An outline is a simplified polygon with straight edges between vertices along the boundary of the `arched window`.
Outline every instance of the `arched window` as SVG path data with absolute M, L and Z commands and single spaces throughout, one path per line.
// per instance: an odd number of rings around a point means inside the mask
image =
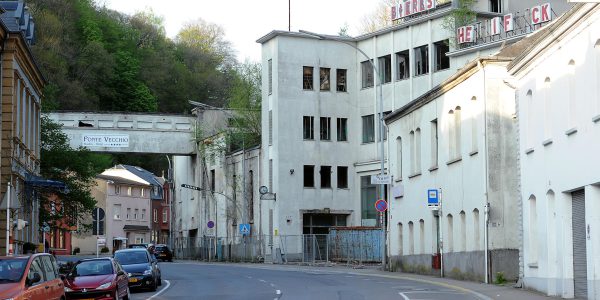
M 479 215 L 479 211 L 476 207 L 473 211 L 473 227 L 474 245 L 473 250 L 477 251 L 481 249 L 480 246 L 480 230 Z
M 596 73 L 596 77 L 597 81 L 596 85 L 597 93 L 596 95 L 600 95 L 600 39 L 598 39 L 595 44 L 594 47 L 596 59 L 596 68 L 595 66 Z M 596 104 L 595 102 L 596 108 L 596 114 L 600 114 L 600 97 L 597 97 Z
M 399 248 L 398 253 L 401 257 L 403 254 L 403 225 L 400 221 L 398 224 L 398 236 L 399 240 L 398 244 Z
M 461 211 L 459 215 L 460 217 L 460 221 L 461 225 L 460 230 L 460 244 L 461 246 L 459 251 L 466 251 L 466 239 L 467 241 L 466 232 L 466 216 L 464 211 Z
M 453 218 L 452 214 L 448 214 L 447 217 L 447 225 L 448 223 L 447 230 L 447 236 L 446 238 L 447 244 L 445 248 L 446 248 L 447 252 L 454 252 L 454 247 L 453 245 L 454 241 L 453 236 Z
M 411 221 L 408 223 L 409 227 L 409 255 L 413 255 L 414 253 L 414 229 L 413 222 Z
M 569 129 L 575 128 L 577 124 L 577 109 L 578 109 L 576 104 L 578 100 L 577 95 L 575 79 L 575 60 L 570 60 L 568 64 L 568 74 L 569 96 L 569 100 L 568 98 L 569 104 Z
M 476 152 L 478 149 L 478 127 L 477 114 L 478 110 L 476 108 L 477 103 L 477 99 L 474 95 L 471 99 L 471 108 L 472 112 L 471 119 L 471 138 L 472 150 L 471 148 L 472 153 Z
M 546 77 L 544 81 L 544 119 L 543 123 L 544 129 L 544 139 L 550 139 L 552 136 L 552 117 L 551 113 L 552 103 L 551 98 L 552 100 L 552 94 L 550 90 L 551 85 L 551 81 L 549 77 Z
M 536 196 L 531 195 L 529 199 L 529 218 L 528 222 L 529 228 L 529 235 L 528 242 L 529 246 L 528 253 L 529 263 L 537 264 L 538 258 L 538 243 L 537 239 L 538 239 L 537 213 Z
M 456 151 L 455 146 L 455 131 L 454 121 L 455 119 L 454 114 L 454 110 L 450 110 L 448 113 L 448 122 L 447 120 L 448 128 L 448 155 L 449 159 L 454 159 Z
M 401 137 L 397 137 L 396 142 L 396 156 L 397 154 L 396 161 L 396 167 L 397 177 L 398 179 L 402 179 L 402 141 Z
M 547 257 L 548 275 L 551 276 L 557 276 L 557 250 L 558 246 L 557 241 L 557 233 L 556 226 L 557 222 L 556 217 L 555 198 L 555 194 L 552 190 L 548 190 L 546 195 L 547 207 L 547 217 L 546 221 L 547 235 L 547 249 L 548 253 Z
M 410 173 L 411 175 L 416 173 L 416 163 L 415 138 L 415 133 L 414 131 L 410 131 Z
M 455 158 L 460 158 L 461 156 L 461 126 L 462 119 L 461 118 L 461 107 L 457 106 L 454 111 L 454 115 L 455 121 L 454 120 L 455 128 L 455 142 L 454 140 L 456 152 L 455 154 Z
M 535 123 L 534 119 L 535 115 L 535 111 L 533 105 L 533 100 L 532 91 L 531 89 L 527 91 L 526 96 L 527 107 L 526 111 L 527 119 L 527 142 L 528 148 L 532 148 L 534 146 L 535 134 L 534 135 L 535 130 L 534 125 L 535 127 Z
M 421 171 L 421 132 L 420 128 L 417 128 L 415 132 L 415 138 L 416 142 L 415 149 L 415 173 L 420 173 Z
M 419 221 L 420 230 L 419 245 L 420 245 L 419 249 L 421 254 L 425 254 L 425 228 L 424 221 L 425 220 L 421 219 Z

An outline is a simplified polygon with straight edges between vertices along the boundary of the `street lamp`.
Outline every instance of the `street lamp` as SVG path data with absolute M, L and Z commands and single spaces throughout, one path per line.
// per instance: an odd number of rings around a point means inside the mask
M 315 37 L 321 40 L 326 40 L 339 42 L 347 45 L 355 49 L 363 55 L 371 65 L 378 78 L 377 86 L 379 87 L 378 99 L 379 107 L 379 120 L 378 127 L 380 143 L 380 172 L 383 177 L 385 171 L 384 154 L 385 156 L 384 147 L 384 139 L 383 137 L 384 133 L 383 108 L 382 85 L 383 74 L 380 71 L 369 56 L 355 45 L 349 41 L 336 36 L 324 35 L 303 30 L 299 30 L 299 32 Z M 386 244 L 387 235 L 384 221 L 381 217 L 381 226 L 383 234 L 383 242 L 382 240 L 383 248 L 382 266 L 385 271 L 386 265 L 386 253 L 387 249 Z M 381 183 L 380 185 L 378 197 L 380 199 L 384 199 L 385 184 Z

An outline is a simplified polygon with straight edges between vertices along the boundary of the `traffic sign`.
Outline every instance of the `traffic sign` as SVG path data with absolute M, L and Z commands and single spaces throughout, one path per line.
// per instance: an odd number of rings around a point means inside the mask
M 181 187 L 195 190 L 202 191 L 203 189 L 199 187 L 194 186 L 186 184 L 181 184 Z
M 45 223 L 43 227 L 42 225 L 42 231 L 45 232 L 49 232 L 50 230 L 50 226 L 49 226 L 46 224 Z
M 433 207 L 438 207 L 439 205 L 439 191 L 436 189 L 429 189 L 428 192 L 428 198 L 427 202 L 428 206 Z
M 378 184 L 376 185 L 385 184 L 391 184 L 391 175 L 385 174 L 377 174 L 375 175 L 371 175 L 371 184 Z
M 375 207 L 378 212 L 383 212 L 387 210 L 388 208 L 387 202 L 383 199 L 379 199 L 381 200 L 377 200 L 375 204 Z
M 98 246 L 102 246 L 106 245 L 106 238 L 104 237 L 98 237 L 97 240 L 97 244 Z
M 95 222 L 96 221 L 99 219 L 101 221 L 103 221 L 105 217 L 105 213 L 103 209 L 101 208 L 95 208 L 92 212 L 92 218 Z M 96 217 L 100 216 L 99 217 L 99 218 Z
M 239 230 L 240 234 L 245 235 L 249 235 L 250 233 L 251 225 L 246 223 L 247 224 L 239 224 Z
M 208 221 L 207 226 L 209 228 L 213 228 L 215 224 L 214 223 L 212 220 L 210 221 Z

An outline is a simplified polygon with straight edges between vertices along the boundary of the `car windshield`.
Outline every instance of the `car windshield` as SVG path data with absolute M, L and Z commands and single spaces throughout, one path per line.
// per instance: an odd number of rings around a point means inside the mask
M 16 282 L 20 281 L 25 269 L 27 263 L 27 259 L 4 259 L 0 261 L 0 284 L 5 283 Z
M 73 269 L 69 275 L 71 277 L 92 276 L 113 274 L 113 269 L 112 264 L 110 260 L 91 260 L 89 261 L 83 261 L 77 264 Z
M 158 246 L 154 249 L 157 251 L 166 251 L 169 249 L 165 246 Z
M 115 258 L 121 265 L 140 264 L 144 263 L 148 263 L 148 257 L 145 251 L 128 251 L 124 252 L 118 252 L 115 254 Z

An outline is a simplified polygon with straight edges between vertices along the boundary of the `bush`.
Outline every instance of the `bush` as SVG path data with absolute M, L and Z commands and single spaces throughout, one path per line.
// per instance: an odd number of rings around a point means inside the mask
M 77 255 L 76 254 L 80 253 L 80 249 L 79 247 L 75 247 L 72 252 L 73 255 Z
M 107 253 L 109 252 L 109 248 L 105 246 L 101 248 L 101 253 Z
M 503 284 L 507 282 L 507 281 L 504 276 L 503 272 L 497 272 L 496 274 L 496 278 L 495 283 L 498 284 Z

